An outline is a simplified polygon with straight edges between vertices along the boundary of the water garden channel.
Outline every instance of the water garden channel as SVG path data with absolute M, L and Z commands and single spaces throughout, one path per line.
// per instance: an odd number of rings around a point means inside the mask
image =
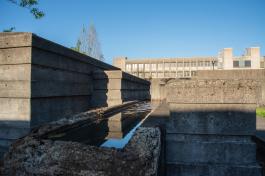
M 148 116 L 154 107 L 149 101 L 142 101 L 144 102 L 139 102 L 131 105 L 126 108 L 123 108 L 119 111 L 109 116 L 104 116 L 96 123 L 85 123 L 80 126 L 73 128 L 68 129 L 64 131 L 56 132 L 56 134 L 51 134 L 46 137 L 51 140 L 56 140 L 77 142 L 89 145 L 104 147 L 122 148 L 126 145 L 133 135 L 136 130 L 143 122 Z

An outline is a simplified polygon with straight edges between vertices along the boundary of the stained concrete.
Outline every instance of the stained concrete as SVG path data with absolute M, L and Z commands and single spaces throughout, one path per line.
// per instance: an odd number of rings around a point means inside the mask
M 166 85 L 167 91 L 167 100 L 170 113 L 168 123 L 166 123 L 166 151 L 167 175 L 192 176 L 215 176 L 219 175 L 248 176 L 262 176 L 261 166 L 257 163 L 256 156 L 256 144 L 251 140 L 251 136 L 255 134 L 256 126 L 256 116 L 255 111 L 259 100 L 262 85 L 259 81 L 244 79 L 238 80 L 216 79 L 195 79 L 186 80 L 171 80 Z
M 125 74 L 115 67 L 45 39 L 31 33 L 0 33 L 0 124 L 0 134 L 4 134 L 0 140 L 0 146 L 7 147 L 6 143 L 1 141 L 10 140 L 21 137 L 27 133 L 32 128 L 44 123 L 71 116 L 77 113 L 83 112 L 99 104 L 109 106 L 120 104 L 130 100 L 148 99 L 149 93 L 149 82 L 131 75 Z M 94 84 L 94 73 L 98 72 L 111 71 L 110 75 L 121 82 L 122 87 L 116 87 L 114 91 L 104 83 Z M 99 99 L 97 85 L 102 86 L 106 89 L 100 95 L 104 98 Z M 113 78 L 107 81 L 112 85 L 117 85 Z M 128 91 L 128 87 L 132 87 L 139 90 L 137 93 L 132 90 Z M 125 80 L 126 84 L 120 80 Z

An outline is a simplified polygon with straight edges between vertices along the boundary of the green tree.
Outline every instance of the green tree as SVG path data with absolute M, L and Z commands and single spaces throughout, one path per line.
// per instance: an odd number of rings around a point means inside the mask
M 36 7 L 38 4 L 38 0 L 7 0 L 10 2 L 21 7 L 29 9 L 30 13 L 37 19 L 39 19 L 43 17 L 45 16 L 43 15 L 45 15 L 43 11 L 41 11 Z
M 43 11 L 39 10 L 36 6 L 38 5 L 38 0 L 6 0 L 8 1 L 23 8 L 29 9 L 30 13 L 37 19 L 39 19 L 43 17 L 45 16 L 43 15 L 45 15 Z M 3 30 L 3 32 L 11 32 L 15 30 L 15 27 L 11 27 L 11 28 Z

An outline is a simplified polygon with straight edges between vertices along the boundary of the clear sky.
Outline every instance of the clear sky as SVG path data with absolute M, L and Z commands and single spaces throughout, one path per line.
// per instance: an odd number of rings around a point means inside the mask
M 126 56 L 130 58 L 166 57 L 216 56 L 219 50 L 226 47 L 233 47 L 235 55 L 241 55 L 246 47 L 255 46 L 260 46 L 262 55 L 265 55 L 265 0 L 40 0 L 39 8 L 44 11 L 46 15 L 43 19 L 39 20 L 34 19 L 27 9 L 20 8 L 5 0 L 0 0 L 0 30 L 15 26 L 17 32 L 23 31 L 35 33 L 40 36 L 68 47 L 75 46 L 76 41 L 83 25 L 88 25 L 92 22 L 96 27 L 101 44 L 103 53 L 107 62 L 112 64 L 112 58 L 116 56 Z

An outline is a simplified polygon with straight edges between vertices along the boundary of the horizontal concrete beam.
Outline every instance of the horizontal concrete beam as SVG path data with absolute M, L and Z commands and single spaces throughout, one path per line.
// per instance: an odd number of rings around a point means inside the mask
M 46 51 L 50 53 L 55 53 L 58 55 L 62 55 L 62 56 L 70 58 L 70 59 L 85 63 L 98 67 L 99 69 L 108 70 L 119 70 L 118 68 L 105 63 L 97 60 L 86 55 L 80 53 L 73 50 L 40 37 L 34 34 L 30 33 L 19 33 L 15 32 L 17 33 L 0 33 L 0 48 L 4 49 L 8 48 L 31 47 L 40 49 Z
M 255 134 L 256 118 L 256 114 L 255 110 L 257 105 L 249 104 L 180 104 L 170 103 L 170 114 L 169 123 L 167 123 L 167 133 L 175 133 L 198 134 L 212 134 L 235 135 L 251 135 Z
M 190 80 L 174 80 L 166 85 L 167 93 L 167 101 L 177 103 L 191 103 L 189 104 L 195 103 L 200 104 L 204 103 L 209 104 L 207 103 L 221 104 L 225 103 L 234 104 L 257 104 L 262 96 L 261 91 L 261 85 L 259 81 L 251 80 L 202 80 L 192 79 Z

